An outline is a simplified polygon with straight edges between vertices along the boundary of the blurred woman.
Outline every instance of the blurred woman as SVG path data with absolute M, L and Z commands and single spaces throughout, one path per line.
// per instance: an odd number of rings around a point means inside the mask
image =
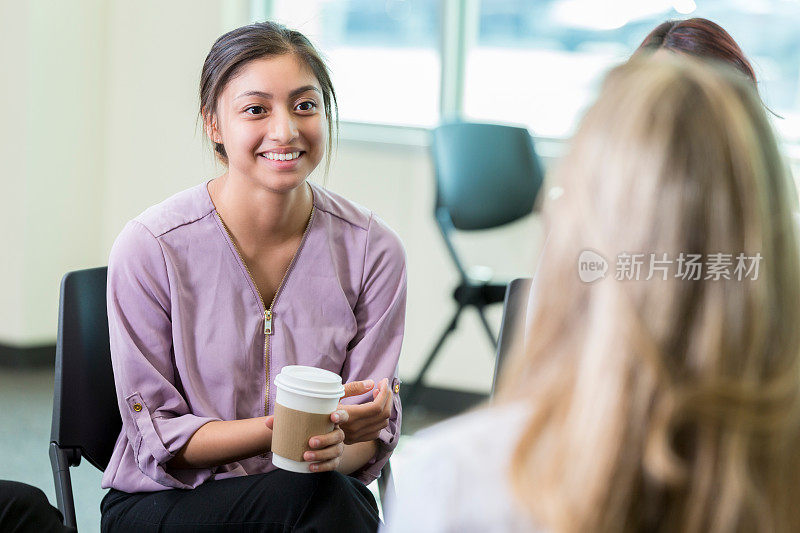
M 798 439 L 800 424 L 800 259 L 782 161 L 772 132 L 752 83 L 730 68 L 701 64 L 691 58 L 667 56 L 633 60 L 610 72 L 597 103 L 588 112 L 557 174 L 565 194 L 544 207 L 551 240 L 539 272 L 539 288 L 525 349 L 515 352 L 504 371 L 496 404 L 429 430 L 413 442 L 398 473 L 400 499 L 388 513 L 390 531 L 796 531 L 800 528 Z M 590 283 L 577 276 L 578 257 L 589 249 L 609 262 L 606 276 Z M 701 272 L 687 275 L 689 258 L 700 256 Z

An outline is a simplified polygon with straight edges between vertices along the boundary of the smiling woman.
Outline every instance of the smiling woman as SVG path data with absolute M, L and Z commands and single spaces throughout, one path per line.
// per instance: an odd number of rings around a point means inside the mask
M 248 175 L 267 189 L 278 192 L 295 189 L 319 164 L 325 151 L 326 137 L 326 129 L 331 126 L 322 104 L 323 91 L 313 72 L 302 59 L 293 54 L 282 55 L 250 61 L 231 79 L 215 101 L 208 104 L 213 111 L 204 111 L 204 120 L 209 138 L 213 139 L 219 158 L 228 164 L 229 175 L 234 172 Z
M 271 58 L 276 59 L 283 55 L 292 57 L 310 83 L 290 91 L 289 98 L 295 98 L 308 91 L 316 91 L 323 104 L 322 110 L 327 131 L 327 155 L 326 168 L 329 164 L 332 152 L 335 127 L 338 122 L 338 109 L 336 95 L 326 65 L 309 41 L 300 32 L 291 32 L 282 36 L 278 33 L 262 33 L 260 41 L 256 43 L 242 39 L 238 40 L 231 39 L 226 45 L 212 48 L 207 58 L 201 81 L 200 92 L 201 114 L 207 127 L 215 114 L 222 91 L 229 81 L 235 81 L 240 69 L 255 59 Z M 257 88 L 238 94 L 237 98 L 262 98 L 243 110 L 249 111 L 250 107 L 257 108 L 261 111 L 267 111 L 269 106 L 262 107 L 263 100 L 272 100 L 273 94 Z M 214 141 L 215 151 L 222 162 L 227 163 L 227 152 L 220 138 L 209 133 L 209 137 Z M 318 108 L 316 101 L 312 100 L 303 104 L 305 112 Z M 275 82 L 281 78 L 272 78 Z
M 207 56 L 201 77 L 200 114 L 218 159 L 227 167 L 225 173 L 149 208 L 126 226 L 114 244 L 109 261 L 108 304 L 111 350 L 123 427 L 102 484 L 111 489 L 102 504 L 103 531 L 125 531 L 153 527 L 275 530 L 374 531 L 378 525 L 377 505 L 364 484 L 375 479 L 396 445 L 401 427 L 396 372 L 405 319 L 406 275 L 403 247 L 396 235 L 370 211 L 306 180 L 331 149 L 336 120 L 336 99 L 328 71 L 313 46 L 302 34 L 270 22 L 241 27 L 220 37 Z M 334 431 L 310 438 L 304 457 L 315 476 L 278 471 L 271 462 L 272 424 L 275 401 L 274 377 L 287 365 L 310 365 L 340 374 L 348 391 L 331 418 Z

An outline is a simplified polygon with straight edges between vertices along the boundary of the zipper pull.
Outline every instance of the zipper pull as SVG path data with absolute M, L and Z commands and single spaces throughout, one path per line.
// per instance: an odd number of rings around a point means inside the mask
M 267 309 L 264 314 L 265 323 L 264 326 L 264 331 L 265 335 L 272 335 L 272 314 L 271 310 Z

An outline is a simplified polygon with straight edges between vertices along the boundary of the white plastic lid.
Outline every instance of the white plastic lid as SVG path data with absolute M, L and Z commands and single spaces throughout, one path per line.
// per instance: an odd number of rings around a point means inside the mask
M 313 367 L 298 365 L 284 366 L 273 382 L 281 389 L 301 395 L 319 398 L 341 398 L 344 394 L 344 387 L 340 376 L 330 371 Z

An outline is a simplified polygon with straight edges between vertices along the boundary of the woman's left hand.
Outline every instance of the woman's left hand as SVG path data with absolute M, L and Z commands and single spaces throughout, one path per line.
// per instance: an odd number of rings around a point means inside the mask
M 344 444 L 351 444 L 370 441 L 377 439 L 380 431 L 388 426 L 388 421 L 391 415 L 393 403 L 393 393 L 386 377 L 376 387 L 372 389 L 373 401 L 357 405 L 346 405 L 340 404 L 336 409 L 347 411 L 349 420 L 340 423 L 340 427 L 344 432 Z

